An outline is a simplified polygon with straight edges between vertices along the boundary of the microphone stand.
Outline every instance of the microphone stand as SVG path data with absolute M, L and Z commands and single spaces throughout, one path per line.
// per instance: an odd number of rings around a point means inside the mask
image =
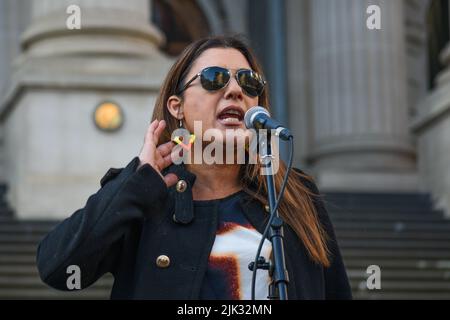
M 263 256 L 259 257 L 256 268 L 268 270 L 272 280 L 269 286 L 269 300 L 288 300 L 287 289 L 287 284 L 289 283 L 288 274 L 286 267 L 285 255 L 283 242 L 284 234 L 283 220 L 279 216 L 278 210 L 272 213 L 274 216 L 272 220 L 269 232 L 269 238 L 272 244 L 273 259 L 271 263 L 267 263 Z M 266 131 L 267 140 L 262 137 L 259 144 L 260 148 L 260 156 L 264 172 L 266 176 L 267 187 L 269 206 L 271 213 L 276 203 L 276 195 L 273 171 L 273 159 L 271 141 L 271 130 L 258 130 L 258 136 L 260 131 Z

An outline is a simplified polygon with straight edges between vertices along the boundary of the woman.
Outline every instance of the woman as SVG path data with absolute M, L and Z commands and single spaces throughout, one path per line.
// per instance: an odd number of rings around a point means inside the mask
M 55 288 L 67 291 L 67 267 L 74 264 L 81 268 L 81 288 L 86 288 L 107 272 L 112 272 L 115 280 L 110 298 L 129 299 L 250 299 L 251 273 L 247 266 L 253 259 L 268 217 L 267 210 L 265 177 L 259 174 L 260 165 L 252 163 L 239 164 L 173 163 L 174 145 L 171 134 L 179 127 L 194 133 L 194 121 L 201 121 L 203 134 L 209 129 L 222 134 L 231 129 L 244 129 L 243 114 L 254 105 L 268 106 L 268 97 L 261 69 L 249 47 L 235 37 L 212 37 L 196 41 L 184 51 L 169 72 L 159 95 L 140 155 L 134 159 L 123 169 L 110 169 L 101 182 L 101 189 L 89 198 L 86 205 L 60 224 L 43 239 L 38 248 L 37 261 L 42 281 Z M 299 170 L 292 170 L 279 211 L 285 223 L 285 246 L 286 263 L 289 274 L 288 295 L 289 299 L 351 299 L 350 287 L 331 223 L 312 180 Z M 256 299 L 267 299 L 268 272 L 261 270 L 257 272 Z M 282 162 L 274 179 L 279 191 L 286 166 Z M 266 240 L 261 254 L 268 260 L 271 253 L 271 243 Z M 193 143 L 205 148 L 200 138 Z M 221 143 L 230 142 L 225 138 Z

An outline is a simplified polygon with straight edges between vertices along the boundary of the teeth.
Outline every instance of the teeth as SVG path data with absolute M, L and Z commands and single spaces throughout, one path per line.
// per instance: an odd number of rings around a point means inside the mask
M 227 114 L 231 114 L 235 115 L 240 116 L 241 114 L 239 111 L 235 110 L 229 110 L 225 113 Z
M 222 119 L 224 122 L 231 123 L 237 123 L 241 121 L 237 118 L 231 117 Z

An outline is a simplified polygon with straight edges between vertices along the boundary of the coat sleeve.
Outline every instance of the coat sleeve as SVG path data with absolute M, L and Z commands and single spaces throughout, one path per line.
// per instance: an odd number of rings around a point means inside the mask
M 347 299 L 352 299 L 352 294 L 351 289 L 341 253 L 339 248 L 334 229 L 324 204 L 322 200 L 322 196 L 314 182 L 304 179 L 303 181 L 304 185 L 316 195 L 312 198 L 315 206 L 321 223 L 328 237 L 328 247 L 330 254 L 330 265 L 328 268 L 324 268 L 325 288 L 326 299 L 336 300 Z M 303 174 L 304 174 L 300 169 L 294 169 Z
M 84 208 L 80 209 L 56 226 L 39 244 L 37 252 L 37 265 L 41 279 L 50 286 L 60 290 L 68 290 L 66 283 L 69 276 L 66 269 L 72 265 L 79 266 L 81 275 L 81 288 L 86 288 L 107 272 L 114 272 L 114 268 L 120 256 L 123 239 L 132 224 L 143 220 L 145 213 L 151 211 L 153 206 L 167 196 L 167 188 L 162 178 L 151 166 L 147 164 L 138 169 L 139 160 L 136 156 L 124 169 L 111 169 L 102 180 L 100 190 L 89 198 Z

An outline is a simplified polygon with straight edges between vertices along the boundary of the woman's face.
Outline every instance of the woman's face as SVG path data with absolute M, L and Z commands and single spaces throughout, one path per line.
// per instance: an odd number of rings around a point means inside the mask
M 227 86 L 217 91 L 210 92 L 204 89 L 200 82 L 200 78 L 195 79 L 184 92 L 184 97 L 181 104 L 182 108 L 183 120 L 185 126 L 190 132 L 194 132 L 194 121 L 201 121 L 203 134 L 208 129 L 220 130 L 225 138 L 226 129 L 246 129 L 242 115 L 252 107 L 258 105 L 258 97 L 251 97 L 245 94 L 242 89 L 238 84 L 235 77 L 235 72 L 240 69 L 251 69 L 247 60 L 241 52 L 235 49 L 229 48 L 213 48 L 207 50 L 200 55 L 194 63 L 185 79 L 186 82 L 207 67 L 216 66 L 222 67 L 230 70 L 232 76 Z M 229 113 L 225 112 L 225 109 L 230 110 L 229 108 L 240 110 L 241 114 L 240 118 Z

